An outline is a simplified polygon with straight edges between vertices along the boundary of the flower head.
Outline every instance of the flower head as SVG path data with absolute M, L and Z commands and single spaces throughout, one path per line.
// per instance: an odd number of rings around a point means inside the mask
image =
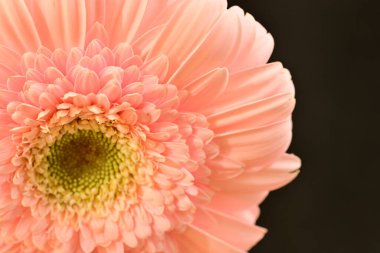
M 266 230 L 254 225 L 259 213 L 258 205 L 270 191 L 286 184 L 296 176 L 300 163 L 297 157 L 285 153 L 291 139 L 291 113 L 295 103 L 293 85 L 289 74 L 280 63 L 266 64 L 273 47 L 272 38 L 252 16 L 235 7 L 227 9 L 225 0 L 158 0 L 66 0 L 42 0 L 26 1 L 0 0 L 0 252 L 61 253 L 183 252 L 244 252 L 261 239 Z

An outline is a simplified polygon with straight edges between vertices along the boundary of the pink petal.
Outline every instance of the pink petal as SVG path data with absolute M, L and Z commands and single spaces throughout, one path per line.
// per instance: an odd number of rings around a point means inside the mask
M 224 94 L 216 99 L 205 109 L 205 113 L 213 113 L 250 103 L 280 94 L 294 94 L 294 88 L 289 71 L 283 68 L 281 63 L 278 62 L 252 68 L 230 75 L 229 82 Z
M 273 190 L 283 186 L 288 183 L 296 177 L 299 172 L 298 170 L 301 165 L 300 159 L 296 156 L 287 154 L 283 154 L 278 160 L 268 167 L 260 170 L 247 170 L 238 177 L 228 181 L 218 182 L 214 182 L 215 185 L 219 185 L 223 191 L 238 192 L 255 192 Z
M 90 253 L 95 249 L 96 245 L 96 244 L 89 228 L 84 225 L 80 227 L 80 235 L 79 239 L 80 245 L 82 249 L 85 253 Z
M 112 243 L 108 246 L 109 247 L 104 248 L 104 252 L 107 253 L 122 253 L 126 252 L 124 250 L 124 246 L 122 242 L 114 242 Z
M 176 236 L 179 252 L 208 252 L 229 253 L 246 253 L 246 251 L 239 249 L 228 243 L 194 226 L 190 225 L 183 234 L 180 234 Z
M 107 5 L 106 12 L 105 27 L 107 31 L 110 36 L 110 46 L 112 47 L 121 42 L 126 42 L 130 43 L 134 37 L 138 29 L 144 14 L 147 4 L 148 0 L 142 0 L 138 1 L 116 1 L 111 5 Z M 124 18 L 120 18 L 121 15 Z
M 30 228 L 33 224 L 35 221 L 33 217 L 27 214 L 26 215 L 20 218 L 15 230 L 15 237 L 19 240 L 23 240 L 27 237 L 30 232 Z
M 48 1 L 38 0 L 36 1 L 28 1 L 27 3 L 30 12 L 36 25 L 37 30 L 43 44 L 49 48 L 58 48 L 69 49 L 73 47 L 84 47 L 85 39 L 86 20 L 85 11 L 85 4 L 83 0 L 69 0 L 65 1 L 55 0 Z
M 2 165 L 8 163 L 10 160 L 15 154 L 16 150 L 14 145 L 10 136 L 8 136 L 0 140 L 0 165 Z
M 219 156 L 220 157 L 216 158 L 210 160 L 206 162 L 206 165 L 210 168 L 212 173 L 210 176 L 211 179 L 216 180 L 227 180 L 236 177 L 242 173 L 243 173 L 245 166 L 245 164 L 238 161 L 235 161 L 227 157 Z
M 74 233 L 74 231 L 72 227 L 68 225 L 64 225 L 62 226 L 58 225 L 56 226 L 54 231 L 57 238 L 60 242 L 65 243 L 70 241 Z
M 20 66 L 20 60 L 21 56 L 17 53 L 9 48 L 5 46 L 0 44 L 0 64 L 5 72 L 0 72 L 0 82 L 4 83 L 6 82 L 8 77 L 9 77 L 9 74 L 4 74 L 7 73 L 17 72 L 21 71 Z
M 97 22 L 101 24 L 104 24 L 106 18 L 105 13 L 106 6 L 107 4 L 107 0 L 99 0 L 95 1 L 91 0 L 85 0 L 86 8 L 86 18 L 87 30 L 90 30 L 93 25 Z
M 244 14 L 244 10 L 236 6 L 234 6 L 229 9 L 229 11 L 235 13 L 239 20 L 239 27 L 241 27 L 240 40 L 239 38 L 240 43 L 238 47 L 236 47 L 235 57 L 228 63 L 228 67 L 231 73 L 233 73 L 249 68 L 253 66 L 265 64 L 268 60 L 273 50 L 274 44 L 272 36 L 264 29 L 260 23 L 256 22 L 252 16 L 248 13 Z
M 198 79 L 187 85 L 183 88 L 190 92 L 189 96 L 186 100 L 180 107 L 186 109 L 184 110 L 196 111 L 204 109 L 210 103 L 220 95 L 224 93 L 228 82 L 228 70 L 225 68 L 217 68 L 202 76 Z
M 131 47 L 128 43 L 121 43 L 117 45 L 113 51 L 115 56 L 115 62 L 116 66 L 118 66 L 122 64 L 125 61 L 134 55 L 134 53 Z
M 120 84 L 117 80 L 113 79 L 112 79 L 102 88 L 100 89 L 98 93 L 103 94 L 107 96 L 110 102 L 113 102 L 117 100 L 121 97 L 122 91 L 120 85 Z
M 123 230 L 122 232 L 121 230 L 123 241 L 127 246 L 131 248 L 135 248 L 138 244 L 138 242 L 135 233 L 133 232 Z
M 220 153 L 234 160 L 244 162 L 248 166 L 255 164 L 255 166 L 260 167 L 273 163 L 280 155 L 286 151 L 290 143 L 291 137 L 291 129 L 292 125 L 290 119 L 285 120 L 264 126 L 247 130 L 240 130 L 216 134 L 214 141 L 221 147 L 224 147 Z
M 252 224 L 246 223 L 233 217 L 226 214 L 221 213 L 217 211 L 208 209 L 204 212 L 198 211 L 193 222 L 192 226 L 195 226 L 204 231 L 240 249 L 244 250 L 248 250 L 260 240 L 262 239 L 266 231 L 266 230 L 256 226 Z M 233 230 L 233 236 L 230 235 Z
M 119 236 L 119 229 L 116 223 L 110 218 L 108 218 L 105 223 L 104 230 L 104 234 L 106 242 L 107 241 L 112 241 L 116 240 Z
M 160 26 L 155 27 L 147 31 L 137 39 L 133 42 L 133 46 L 134 50 L 136 50 L 138 54 L 142 56 L 146 56 L 147 55 L 149 51 L 156 42 L 159 36 L 159 35 L 163 30 L 165 26 L 164 25 L 160 25 Z
M 220 133 L 232 131 L 239 129 L 248 129 L 270 124 L 276 122 L 281 121 L 289 117 L 289 116 L 293 110 L 295 103 L 295 99 L 293 98 L 293 94 L 281 94 L 270 97 L 245 104 L 227 108 L 224 110 L 219 110 L 208 116 L 210 126 L 216 133 Z
M 20 100 L 19 97 L 18 93 L 11 91 L 3 89 L 0 89 L 0 107 L 2 108 L 6 108 L 9 102 L 16 101 Z
M 160 79 L 158 80 L 163 81 L 165 78 L 167 74 L 169 67 L 169 61 L 167 56 L 163 55 L 160 55 L 155 58 L 154 58 L 142 66 L 142 70 L 151 75 L 155 75 Z
M 153 58 L 161 54 L 167 55 L 170 61 L 169 76 L 178 68 L 199 45 L 204 39 L 210 29 L 216 22 L 226 9 L 226 1 L 213 0 L 211 1 L 189 1 L 179 2 L 173 13 L 167 14 L 172 16 L 153 47 L 148 55 L 149 58 Z
M 33 51 L 37 49 L 41 44 L 40 39 L 35 26 L 31 15 L 28 10 L 24 1 L 0 1 L 0 16 L 2 17 L 2 21 L 0 24 L 0 44 L 4 45 L 8 47 L 12 48 L 21 53 L 28 51 Z
M 74 91 L 81 94 L 86 95 L 92 93 L 96 93 L 99 91 L 100 87 L 100 81 L 98 76 L 94 71 L 87 69 L 81 69 L 76 76 L 74 83 Z
M 238 42 L 240 28 L 237 28 L 238 24 L 238 19 L 235 14 L 228 12 L 224 12 L 222 17 L 219 19 L 217 24 L 207 33 L 207 37 L 201 40 L 202 43 L 191 52 L 186 59 L 182 60 L 180 65 L 169 79 L 169 82 L 178 85 L 186 83 L 186 84 L 220 66 L 225 66 L 228 61 L 235 52 L 235 50 L 238 45 L 239 41 Z
M 86 43 L 85 41 L 86 48 L 90 42 L 96 39 L 103 43 L 104 45 L 108 45 L 109 43 L 109 37 L 107 32 L 103 24 L 99 23 L 100 22 L 95 22 L 87 32 L 86 37 Z

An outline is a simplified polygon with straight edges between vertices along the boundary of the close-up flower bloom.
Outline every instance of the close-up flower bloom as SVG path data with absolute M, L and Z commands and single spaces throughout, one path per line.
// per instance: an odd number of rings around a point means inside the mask
M 269 192 L 286 184 L 296 177 L 301 163 L 297 157 L 286 152 L 291 140 L 291 114 L 295 105 L 294 88 L 289 72 L 278 62 L 266 64 L 273 50 L 273 38 L 254 18 L 238 7 L 227 8 L 226 0 L 24 0 L 0 0 L 0 253 L 52 253 L 195 252 L 239 253 L 247 251 L 263 237 L 266 230 L 254 224 L 259 214 L 259 205 Z

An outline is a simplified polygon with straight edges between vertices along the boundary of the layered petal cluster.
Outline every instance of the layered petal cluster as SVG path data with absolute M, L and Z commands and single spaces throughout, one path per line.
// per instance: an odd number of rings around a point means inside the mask
M 279 63 L 267 63 L 273 48 L 273 39 L 254 18 L 237 7 L 228 8 L 225 0 L 48 0 L 0 0 L 0 253 L 92 253 L 154 252 L 177 253 L 213 252 L 244 253 L 264 236 L 266 230 L 255 225 L 259 212 L 258 206 L 269 192 L 286 184 L 296 177 L 300 164 L 298 157 L 285 153 L 291 140 L 291 114 L 295 104 L 293 84 L 289 72 Z

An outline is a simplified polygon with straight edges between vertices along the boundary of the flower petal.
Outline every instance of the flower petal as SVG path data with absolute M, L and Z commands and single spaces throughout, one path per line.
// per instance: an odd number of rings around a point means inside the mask
M 209 252 L 230 253 L 246 253 L 246 251 L 239 249 L 216 237 L 203 230 L 200 229 L 192 225 L 190 225 L 183 234 L 180 234 L 176 236 L 178 247 L 179 252 Z
M 240 29 L 238 26 L 239 22 L 238 17 L 233 13 L 227 10 L 223 15 L 207 34 L 207 36 L 201 40 L 201 44 L 196 47 L 192 51 L 188 53 L 186 59 L 181 59 L 175 72 L 169 72 L 170 77 L 168 82 L 179 85 L 182 84 L 186 84 L 216 68 L 223 66 L 226 66 L 232 55 L 234 55 L 235 49 L 238 46 Z
M 294 94 L 294 86 L 291 80 L 291 77 L 288 70 L 284 69 L 281 63 L 276 62 L 269 64 L 251 68 L 230 75 L 229 82 L 224 93 L 211 103 L 208 107 L 203 109 L 205 114 L 213 113 L 240 106 L 280 94 Z
M 210 122 L 210 126 L 214 131 L 216 133 L 222 133 L 236 130 L 237 128 L 242 129 L 248 129 L 266 125 L 283 120 L 289 117 L 289 116 L 293 110 L 295 103 L 295 99 L 293 98 L 293 94 L 281 94 L 270 97 L 239 106 L 229 107 L 224 110 L 220 110 L 208 116 L 208 121 Z
M 21 56 L 13 50 L 5 46 L 0 44 L 0 74 L 0 83 L 6 83 L 10 75 L 20 71 L 20 60 Z M 10 87 L 14 89 L 10 89 L 15 91 L 14 87 Z
M 0 25 L 0 43 L 13 49 L 20 53 L 27 51 L 33 51 L 37 49 L 41 44 L 39 36 L 30 13 L 29 12 L 24 1 L 0 1 L 0 15 L 2 18 Z
M 169 77 L 182 63 L 200 44 L 213 26 L 226 9 L 226 2 L 218 0 L 202 1 L 192 0 L 190 1 L 186 1 L 178 2 L 177 7 L 173 12 L 172 16 L 162 32 L 161 33 L 159 38 L 149 53 L 148 58 L 153 58 L 161 54 L 167 55 L 170 61 Z
M 198 79 L 183 87 L 189 92 L 189 94 L 185 101 L 181 106 L 182 109 L 192 111 L 202 111 L 205 107 L 206 109 L 209 103 L 210 103 L 225 91 L 228 81 L 228 70 L 225 68 L 217 68 L 203 75 Z
M 134 37 L 139 27 L 145 11 L 147 4 L 148 0 L 132 0 L 128 1 L 120 0 L 115 0 L 111 4 L 107 4 L 105 11 L 105 16 L 104 25 L 109 35 L 110 42 L 110 46 L 113 47 L 121 42 L 126 42 L 130 43 Z
M 226 132 L 216 134 L 214 139 L 215 143 L 222 147 L 221 154 L 234 160 L 242 162 L 246 164 L 246 166 L 256 166 L 257 168 L 261 168 L 274 162 L 280 155 L 286 151 L 290 143 L 291 137 L 291 128 L 292 126 L 290 118 L 282 121 L 277 122 L 264 126 L 259 126 L 259 127 L 246 130 Z
M 201 211 L 197 212 L 197 213 L 192 224 L 202 230 L 242 250 L 248 250 L 260 240 L 262 239 L 266 231 L 265 229 L 256 226 L 252 224 L 246 223 L 231 216 L 219 212 L 214 210 L 208 209 L 209 210 Z M 230 235 L 233 230 L 233 236 Z
M 84 0 L 69 0 L 65 1 L 57 0 L 45 1 L 43 0 L 27 1 L 27 3 L 36 26 L 43 45 L 51 49 L 58 48 L 69 49 L 73 47 L 84 47 L 86 31 L 86 16 Z
M 219 182 L 214 181 L 213 184 L 219 188 L 223 191 L 228 192 L 258 192 L 263 191 L 274 190 L 281 187 L 289 182 L 295 178 L 299 172 L 299 169 L 301 165 L 300 159 L 294 155 L 286 154 L 282 154 L 280 158 L 268 167 L 260 170 L 247 169 L 244 173 L 237 177 L 227 181 Z

